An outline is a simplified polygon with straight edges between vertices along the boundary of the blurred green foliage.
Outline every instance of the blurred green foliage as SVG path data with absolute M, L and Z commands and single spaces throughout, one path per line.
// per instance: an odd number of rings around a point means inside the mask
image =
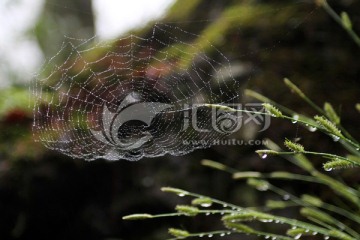
M 28 90 L 21 87 L 11 87 L 13 88 L 5 89 L 1 89 L 0 92 L 1 97 L 0 106 L 0 116 L 4 116 L 7 113 L 14 109 L 18 109 L 22 110 L 28 114 L 32 111 L 29 108 L 29 103 L 30 101 L 29 94 Z

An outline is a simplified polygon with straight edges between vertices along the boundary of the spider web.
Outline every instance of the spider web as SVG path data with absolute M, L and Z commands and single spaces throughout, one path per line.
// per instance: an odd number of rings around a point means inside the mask
M 214 140 L 222 139 L 234 131 L 241 116 L 218 106 L 223 105 L 234 107 L 240 100 L 242 82 L 233 76 L 230 61 L 211 44 L 207 42 L 206 54 L 202 46 L 196 44 L 191 40 L 200 37 L 170 24 L 156 24 L 149 36 L 143 37 L 131 35 L 112 42 L 100 43 L 91 43 L 92 39 L 84 41 L 70 41 L 62 46 L 61 50 L 45 64 L 43 69 L 38 75 L 32 90 L 35 98 L 33 130 L 35 139 L 43 143 L 47 148 L 59 151 L 72 157 L 90 160 L 101 158 L 112 160 L 124 159 L 135 160 L 145 157 L 156 157 L 166 154 L 183 155 L 197 149 L 210 147 Z

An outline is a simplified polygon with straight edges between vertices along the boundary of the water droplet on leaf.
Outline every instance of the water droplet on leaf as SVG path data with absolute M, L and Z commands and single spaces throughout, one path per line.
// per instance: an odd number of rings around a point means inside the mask
M 284 200 L 289 200 L 290 199 L 290 195 L 289 194 L 285 194 L 283 197 Z
M 334 169 L 330 167 L 326 167 L 325 169 L 324 167 L 325 171 L 329 171 L 328 172 L 333 170 Z
M 303 235 L 302 234 L 298 234 L 293 238 L 297 240 L 297 239 L 301 239 L 299 238 Z
M 293 115 L 292 119 L 293 117 L 292 123 L 294 123 L 294 124 L 298 122 L 299 116 L 300 115 Z
M 209 203 L 204 203 L 200 204 L 201 207 L 205 207 L 206 208 L 211 206 L 213 204 Z
M 332 136 L 334 142 L 335 142 L 339 141 L 340 137 L 333 135 Z
M 318 130 L 317 129 L 316 127 L 309 126 L 311 127 L 308 127 L 308 129 L 310 132 L 314 132 Z

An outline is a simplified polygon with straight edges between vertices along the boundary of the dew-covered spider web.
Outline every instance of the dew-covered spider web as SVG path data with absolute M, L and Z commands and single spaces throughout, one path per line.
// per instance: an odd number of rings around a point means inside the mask
M 224 138 L 238 129 L 241 115 L 222 106 L 237 107 L 240 101 L 242 82 L 233 75 L 229 59 L 210 44 L 202 45 L 196 44 L 193 40 L 199 36 L 185 31 L 175 26 L 166 24 L 156 24 L 148 36 L 142 37 L 131 35 L 112 42 L 96 43 L 92 40 L 75 42 L 71 41 L 63 45 L 58 54 L 48 61 L 37 77 L 33 91 L 35 99 L 33 131 L 35 138 L 43 143 L 48 148 L 59 151 L 72 157 L 90 160 L 101 158 L 112 160 L 124 159 L 135 160 L 145 157 L 154 157 L 166 154 L 183 155 L 197 149 L 210 147 L 214 141 Z

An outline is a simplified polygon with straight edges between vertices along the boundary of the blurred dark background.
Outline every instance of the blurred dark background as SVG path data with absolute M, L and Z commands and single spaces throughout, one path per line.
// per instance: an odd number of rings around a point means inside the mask
M 242 182 L 235 182 L 230 175 L 203 167 L 199 162 L 203 159 L 216 160 L 239 170 L 269 172 L 274 170 L 301 171 L 294 166 L 274 157 L 261 159 L 253 151 L 264 146 L 217 146 L 178 157 L 168 156 L 131 162 L 123 160 L 111 162 L 99 159 L 91 162 L 69 158 L 56 152 L 47 150 L 39 143 L 35 143 L 32 138 L 32 109 L 28 107 L 28 85 L 17 84 L 1 91 L 0 106 L 7 111 L 0 111 L 0 239 L 145 239 L 167 239 L 167 228 L 171 226 L 197 231 L 203 231 L 221 228 L 221 224 L 209 218 L 186 219 L 186 218 L 128 222 L 122 221 L 121 217 L 127 214 L 145 212 L 154 214 L 173 211 L 174 205 L 188 201 L 159 191 L 162 186 L 170 186 L 182 188 L 245 206 L 257 206 L 263 204 L 265 199 L 276 198 L 270 194 L 256 192 Z M 316 114 L 309 107 L 283 85 L 283 78 L 288 77 L 321 106 L 324 101 L 331 102 L 342 118 L 342 123 L 354 137 L 360 138 L 359 115 L 353 106 L 359 101 L 360 50 L 344 31 L 320 8 L 313 1 L 183 0 L 178 0 L 160 21 L 174 24 L 187 31 L 206 37 L 233 63 L 249 66 L 254 70 L 243 78 L 247 88 L 255 90 L 284 105 L 301 113 Z M 70 0 L 61 2 L 66 8 L 59 7 L 54 4 L 45 4 L 42 14 L 33 31 L 46 57 L 54 55 L 63 41 L 64 35 L 87 39 L 94 35 L 94 18 L 91 12 L 90 1 Z M 269 130 L 252 136 L 258 139 L 269 138 L 280 144 L 285 138 L 298 138 L 305 147 L 312 150 L 342 153 L 333 141 L 318 133 L 310 133 L 298 126 L 274 119 Z M 360 32 L 360 2 L 350 0 L 328 1 L 337 12 L 346 11 L 351 18 L 355 31 Z M 302 184 L 274 182 L 280 186 L 294 193 L 302 193 L 295 190 L 306 189 L 325 199 L 331 199 L 331 193 L 316 186 L 306 186 Z M 356 183 L 360 176 L 352 169 L 341 172 L 348 182 Z M 152 29 L 151 22 L 148 26 L 134 30 L 136 34 L 146 36 Z M 321 168 L 321 160 L 314 158 L 314 162 Z M 241 239 L 235 236 L 227 239 Z M 13 99 L 9 107 L 8 99 Z

